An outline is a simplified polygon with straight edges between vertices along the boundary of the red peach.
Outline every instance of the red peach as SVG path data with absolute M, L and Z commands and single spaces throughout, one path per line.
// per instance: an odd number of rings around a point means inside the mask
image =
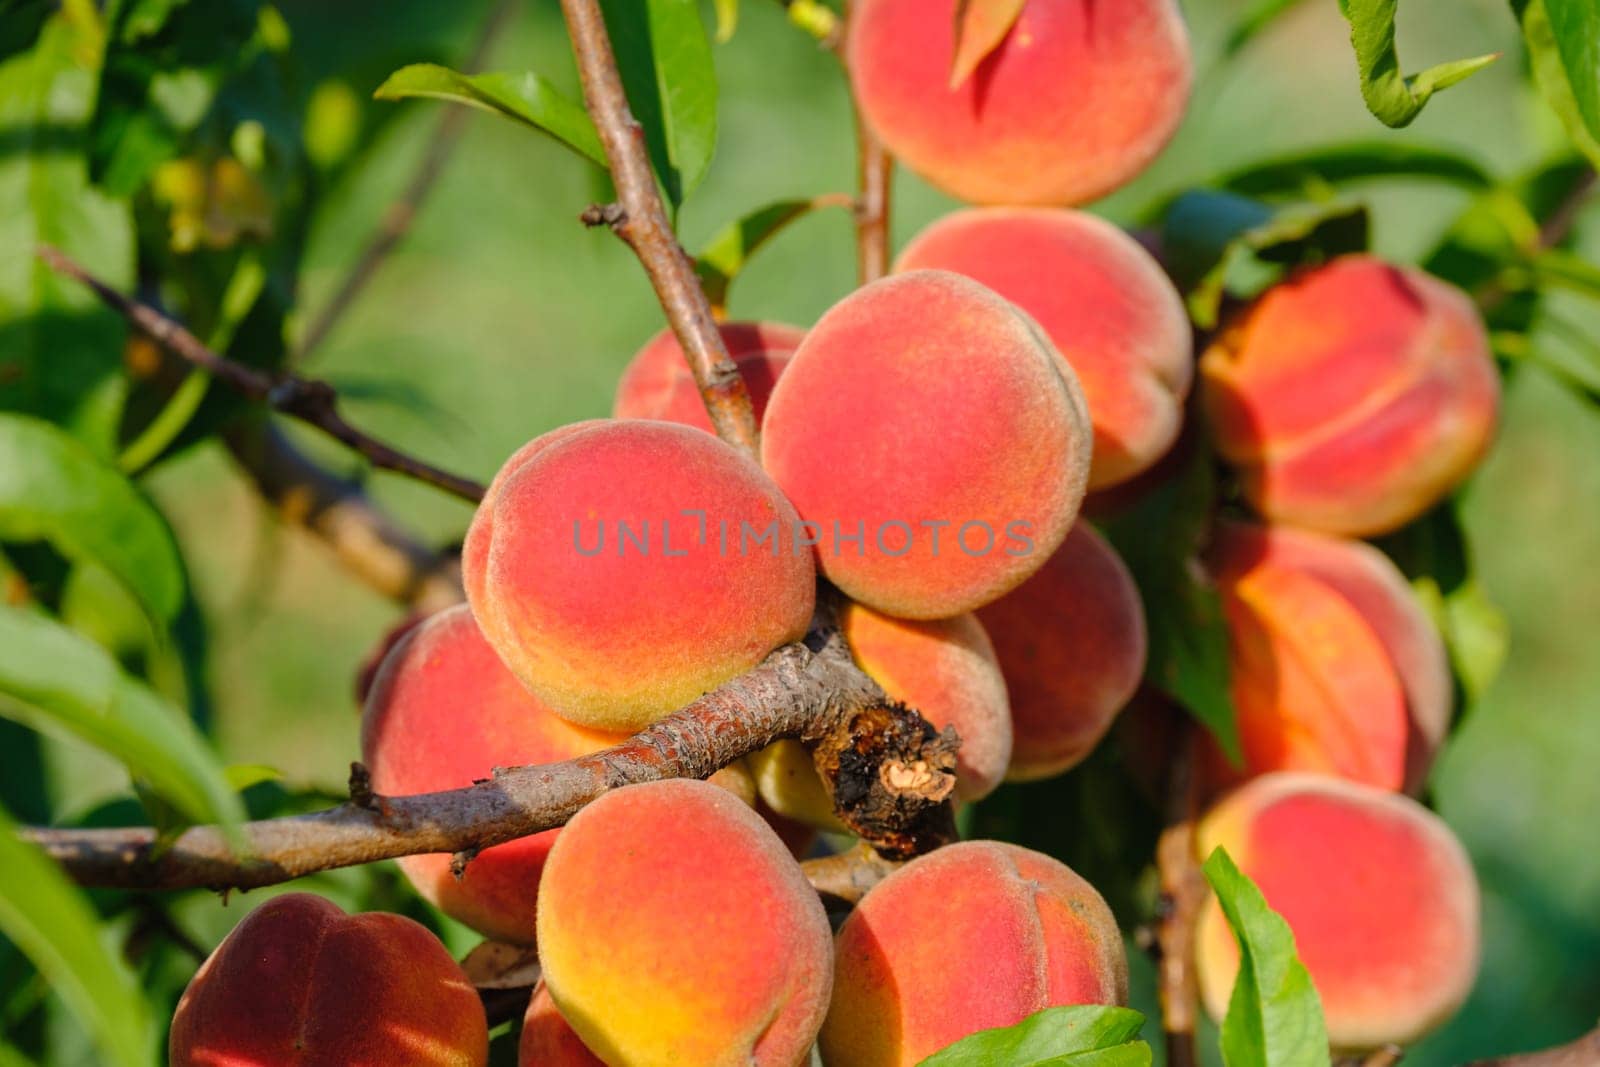
M 559 1012 L 545 985 L 541 982 L 536 988 L 525 1015 L 519 1040 L 518 1067 L 605 1067 L 604 1063 L 586 1047 Z
M 678 342 L 670 330 L 664 330 L 651 339 L 630 362 L 619 381 L 613 409 L 615 418 L 644 418 L 675 422 L 714 432 L 695 381 Z M 758 425 L 775 382 L 804 337 L 804 330 L 783 324 L 766 322 L 733 322 L 718 325 L 719 332 L 751 396 Z
M 1088 486 L 1091 493 L 1125 481 L 1154 464 L 1176 441 L 1193 372 L 1192 333 L 1182 299 L 1158 263 L 1138 242 L 1110 223 L 1081 211 L 1032 208 L 989 208 L 957 212 L 935 222 L 905 246 L 895 269 L 946 269 L 971 277 L 1021 307 L 1045 330 L 1082 385 L 1094 431 L 1093 455 Z

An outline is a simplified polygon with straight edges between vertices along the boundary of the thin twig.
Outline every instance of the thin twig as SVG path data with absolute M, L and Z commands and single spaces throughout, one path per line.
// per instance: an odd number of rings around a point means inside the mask
M 342 565 L 381 595 L 424 613 L 438 610 L 463 600 L 459 561 L 423 543 L 401 527 L 372 501 L 359 482 L 333 475 L 304 454 L 276 427 L 263 419 L 245 421 L 223 432 L 226 446 L 267 503 L 273 506 L 285 521 L 305 528 L 328 545 Z
M 45 849 L 80 885 L 131 889 L 250 888 L 280 883 L 315 872 L 413 854 L 454 853 L 462 870 L 481 849 L 562 825 L 585 805 L 613 788 L 670 777 L 705 778 L 724 765 L 787 736 L 825 748 L 848 744 L 856 757 L 848 771 L 824 779 L 848 825 L 876 846 L 902 855 L 928 850 L 954 838 L 946 796 L 954 783 L 953 736 L 936 734 L 914 712 L 888 703 L 880 688 L 857 668 L 837 631 L 825 631 L 773 652 L 761 665 L 617 746 L 560 763 L 497 770 L 489 779 L 459 790 L 392 798 L 372 793 L 363 767 L 353 765 L 351 802 L 321 812 L 246 823 L 241 831 L 248 851 L 238 856 L 217 826 L 193 827 L 161 845 L 154 829 L 27 829 L 22 835 Z M 913 767 L 932 768 L 943 789 L 896 786 Z M 862 727 L 891 715 L 913 726 L 908 735 Z
M 873 131 L 852 91 L 852 100 L 857 142 L 858 192 L 855 210 L 855 225 L 859 284 L 865 285 L 886 275 L 889 268 L 889 225 L 894 160 Z M 859 5 L 853 0 L 846 4 L 844 36 L 847 40 L 852 20 Z M 834 46 L 842 62 L 845 57 L 841 41 Z
M 328 382 L 263 371 L 227 359 L 212 351 L 182 325 L 152 307 L 114 289 L 55 248 L 44 244 L 38 250 L 39 257 L 57 272 L 90 287 L 102 301 L 173 354 L 202 369 L 242 395 L 313 425 L 369 460 L 376 467 L 401 473 L 475 503 L 485 494 L 483 485 L 424 463 L 352 427 L 337 411 L 337 394 Z
M 1572 232 L 1597 183 L 1597 172 L 1591 167 L 1585 166 L 1572 185 L 1547 218 L 1541 224 L 1539 234 L 1539 247 L 1543 250 L 1553 249 L 1563 243 Z
M 643 130 L 632 115 L 597 0 L 561 0 L 575 54 L 587 108 L 597 128 L 618 197 L 616 204 L 591 206 L 581 217 L 587 225 L 607 225 L 630 246 L 643 265 L 698 385 L 713 426 L 724 440 L 754 455 L 758 449 L 758 432 L 748 391 L 719 334 L 709 302 L 701 288 L 691 260 L 673 233 L 650 165 Z
M 901 866 L 900 862 L 887 859 L 868 846 L 859 843 L 844 852 L 803 861 L 801 866 L 813 887 L 822 895 L 850 905 L 856 904 L 868 891 Z
M 387 208 L 378 226 L 328 303 L 311 321 L 290 360 L 302 363 L 326 338 L 378 272 L 387 257 L 407 234 L 459 143 L 472 111 L 463 107 L 445 108 L 414 174 L 399 198 Z M 514 0 L 498 0 L 486 19 L 463 69 L 475 73 L 486 61 L 494 43 L 516 8 Z
M 1193 961 L 1195 928 L 1208 891 L 1199 867 L 1194 836 L 1197 801 L 1194 777 L 1196 734 L 1194 725 L 1185 719 L 1169 785 L 1169 824 L 1158 840 L 1156 856 L 1161 885 L 1161 912 L 1157 926 L 1159 954 L 1159 990 L 1169 1067 L 1194 1067 L 1199 1062 L 1195 1042 L 1198 995 Z

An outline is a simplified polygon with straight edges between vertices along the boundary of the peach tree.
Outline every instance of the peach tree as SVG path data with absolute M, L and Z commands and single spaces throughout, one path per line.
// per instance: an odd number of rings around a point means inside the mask
M 687 247 L 681 211 L 711 169 L 718 130 L 717 51 L 745 48 L 754 0 L 560 0 L 572 76 L 489 55 L 522 5 L 495 2 L 455 67 L 424 54 L 350 74 L 374 99 L 307 84 L 300 66 L 326 11 L 250 0 L 0 1 L 0 176 L 7 266 L 0 283 L 0 1063 L 414 1065 L 1272 1065 L 1443 1062 L 1419 1041 L 1455 1019 L 1481 977 L 1484 863 L 1430 805 L 1431 771 L 1516 648 L 1475 564 L 1461 501 L 1501 434 L 1507 386 L 1532 366 L 1590 405 L 1600 393 L 1600 351 L 1561 304 L 1600 296 L 1600 270 L 1575 251 L 1600 162 L 1600 3 L 1518 0 L 1493 11 L 1518 53 L 1403 65 L 1393 0 L 1339 0 L 1357 92 L 1374 122 L 1400 129 L 1490 64 L 1517 65 L 1550 128 L 1533 168 L 1509 174 L 1411 134 L 1330 141 L 1151 186 L 1150 169 L 1230 60 L 1281 36 L 1310 5 L 1190 3 L 1230 29 L 1206 60 L 1175 0 L 783 0 L 783 47 L 831 53 L 854 110 L 856 188 L 775 199 Z M 571 206 L 570 243 L 621 239 L 658 298 L 661 326 L 622 371 L 610 412 L 524 429 L 526 442 L 483 479 L 446 470 L 346 418 L 339 389 L 302 368 L 407 235 L 475 111 L 567 148 L 597 194 Z M 207 628 L 180 539 L 147 487 L 153 472 L 205 445 L 224 447 L 248 485 L 398 609 L 356 675 L 362 723 L 346 792 L 335 796 L 216 744 L 213 710 L 230 699 L 207 662 Z M 443 108 L 415 172 L 325 303 L 302 300 L 308 239 L 402 108 Z M 758 254 L 808 217 L 845 213 L 857 267 L 815 322 L 730 317 L 730 290 Z M 472 505 L 454 544 L 435 546 L 367 493 L 378 470 Z M 121 794 L 85 813 L 54 802 L 42 736 L 97 756 Z M 1374 238 L 1369 199 L 1403 186 L 1451 209 L 1410 256 Z M 947 210 L 895 243 L 894 191 L 936 189 Z M 302 446 L 322 434 L 360 467 L 353 478 Z M 1590 1036 L 1525 1062 L 1595 1062 Z M 217 894 L 231 904 L 221 928 L 189 919 Z M 1515 1052 L 1536 1043 L 1514 1032 L 1473 1053 Z

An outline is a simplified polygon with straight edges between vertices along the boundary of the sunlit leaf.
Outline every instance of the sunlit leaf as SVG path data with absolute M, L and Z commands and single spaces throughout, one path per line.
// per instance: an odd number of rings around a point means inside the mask
M 1498 53 L 1440 64 L 1410 76 L 1403 76 L 1395 40 L 1395 19 L 1398 0 L 1340 0 L 1340 6 L 1351 26 L 1351 39 L 1356 55 L 1362 96 L 1370 112 L 1389 127 L 1405 127 L 1418 115 L 1434 93 L 1458 83 L 1500 58 Z
M 739 0 L 713 0 L 717 23 L 715 35 L 717 43 L 725 43 L 731 39 L 736 31 L 739 13 Z
M 22 841 L 8 815 L 0 810 L 0 933 L 22 951 L 91 1035 L 104 1061 L 121 1067 L 155 1067 L 153 1024 L 141 990 L 127 963 L 101 940 L 97 917 L 85 898 L 38 849 Z
M 1572 141 L 1596 167 L 1600 167 L 1600 3 L 1595 0 L 1511 0 L 1512 9 L 1522 28 L 1539 88 L 1566 128 Z
M 1202 867 L 1238 943 L 1240 964 L 1221 1033 L 1222 1056 L 1227 1067 L 1327 1067 L 1329 1062 L 1328 1039 L 1319 995 L 1296 951 L 1294 936 L 1284 919 L 1270 908 L 1258 888 L 1238 869 L 1225 850 L 1217 847 Z
M 505 72 L 465 75 L 437 64 L 413 64 L 395 71 L 373 94 L 377 99 L 394 100 L 422 97 L 451 101 L 506 116 L 550 136 L 603 168 L 607 160 L 592 122 L 582 106 L 567 97 L 541 76 L 532 72 Z
M 1042 1067 L 1047 1064 L 1075 1067 L 1146 1067 L 1151 1061 L 1150 1046 L 1137 1039 L 1145 1018 L 1139 1012 L 1112 1006 L 1065 1006 L 1045 1009 L 1012 1026 L 981 1031 L 968 1036 L 920 1061 L 919 1067 Z
M 849 199 L 811 198 L 780 201 L 764 206 L 729 224 L 714 235 L 696 258 L 695 267 L 708 300 L 714 308 L 725 308 L 731 283 L 745 267 L 755 252 L 790 224 L 814 210 L 831 206 L 849 207 Z

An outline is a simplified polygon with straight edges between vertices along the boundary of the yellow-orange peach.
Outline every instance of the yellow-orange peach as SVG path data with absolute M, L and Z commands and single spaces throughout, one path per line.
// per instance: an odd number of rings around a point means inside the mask
M 910 1067 L 936 1051 L 978 1030 L 1011 1025 L 1047 1007 L 1074 1004 L 1124 1004 L 1127 996 L 1127 965 L 1122 939 L 1111 912 L 1095 889 L 1063 864 L 1040 853 L 1000 842 L 978 841 L 949 845 L 915 860 L 871 889 L 840 929 L 836 943 L 834 994 L 820 1043 L 825 1063 L 858 1067 Z
M 724 791 L 698 781 L 668 780 L 620 788 L 591 803 L 567 824 L 548 858 L 538 906 L 538 940 L 544 979 L 558 1009 L 586 1045 L 603 1061 L 645 1067 L 680 1064 L 791 1067 L 802 1062 L 821 1025 L 831 986 L 830 930 L 821 903 L 788 850 L 759 816 Z
M 1192 333 L 1181 297 L 1154 258 L 1134 239 L 1110 223 L 1081 211 L 1041 208 L 987 208 L 957 212 L 935 222 L 905 246 L 895 269 L 943 269 L 970 276 L 1019 306 L 1039 323 L 1082 384 L 1095 436 L 1088 488 L 1092 492 L 1128 480 L 1158 460 L 1177 439 L 1194 365 Z
M 812 556 L 794 539 L 800 520 L 780 489 L 751 459 L 712 436 L 677 424 L 639 420 L 610 420 L 554 431 L 558 439 L 525 447 L 480 508 L 463 560 L 466 593 L 486 638 L 521 682 L 564 718 L 599 729 L 635 730 L 665 715 L 757 664 L 775 647 L 803 636 L 814 606 L 815 576 Z
M 849 833 L 848 829 L 835 815 L 832 800 L 815 768 L 810 752 L 798 740 L 786 739 L 774 743 L 748 757 L 748 763 L 755 779 L 760 802 L 785 819 L 830 832 Z
M 619 381 L 613 409 L 615 418 L 638 418 L 671 421 L 714 432 L 695 381 L 675 336 L 665 329 L 650 340 L 632 360 Z M 750 394 L 759 424 L 774 384 L 805 334 L 803 330 L 785 324 L 764 322 L 737 322 L 720 324 L 718 330 Z
M 552 712 L 517 681 L 484 640 L 466 604 L 435 614 L 404 635 L 384 659 L 365 704 L 361 751 L 378 794 L 409 795 L 465 787 L 492 774 L 493 768 L 565 760 L 616 744 L 627 736 L 575 726 Z M 421 894 L 449 915 L 496 940 L 519 944 L 533 943 L 536 895 L 545 859 L 559 831 L 551 830 L 483 850 L 455 877 L 448 854 L 408 856 L 398 863 Z
M 1320 994 L 1330 1040 L 1338 1049 L 1359 1050 L 1391 1043 L 1407 1045 L 1451 1016 L 1470 993 L 1479 963 L 1479 890 L 1469 858 L 1449 828 L 1436 816 L 1406 796 L 1317 774 L 1279 773 L 1257 778 L 1228 796 L 1199 823 L 1197 841 L 1203 857 L 1221 845 L 1293 930 L 1298 952 Z M 1238 948 L 1215 901 L 1202 913 L 1197 938 L 1197 966 L 1205 1001 L 1213 1016 L 1222 1018 L 1238 968 Z
M 1346 256 L 1273 287 L 1202 357 L 1203 397 L 1219 452 L 1240 469 L 1245 494 L 1258 512 L 1270 520 L 1336 534 L 1367 536 L 1392 531 L 1430 508 L 1473 471 L 1491 443 L 1498 412 L 1499 383 L 1483 324 L 1468 295 L 1419 270 L 1394 266 L 1369 256 Z
M 1226 522 L 1219 524 L 1206 557 L 1223 593 L 1233 642 L 1233 686 L 1248 773 L 1280 769 L 1326 770 L 1388 788 L 1420 789 L 1447 729 L 1452 705 L 1451 680 L 1443 641 L 1395 564 L 1368 544 L 1285 527 Z M 1273 592 L 1274 574 L 1293 575 L 1282 603 Z M 1403 729 L 1395 728 L 1395 691 L 1404 705 Z
M 437 938 L 418 923 L 399 915 L 376 913 L 348 916 L 332 903 L 310 894 L 296 893 L 274 898 L 251 911 L 216 949 L 192 979 L 177 1007 L 168 1041 L 171 1067 L 256 1067 L 267 1064 L 303 1067 L 387 1067 L 401 1063 L 421 1067 L 483 1067 L 488 1058 L 488 1032 L 483 1007 L 468 979 Z
M 1179 126 L 1186 105 L 1193 73 L 1188 36 L 1175 0 L 1029 0 L 1003 40 L 961 83 L 951 87 L 958 0 L 862 0 L 848 36 L 846 57 L 855 92 L 866 120 L 894 155 L 946 193 L 974 203 L 1069 206 L 1096 199 L 1129 182 L 1155 158 Z
M 1087 757 L 1137 690 L 1145 665 L 1147 649 L 1146 622 L 1137 587 L 1120 557 L 1089 524 L 1080 521 L 1038 574 L 977 614 L 991 637 L 1010 695 L 1014 743 L 1008 777 L 1022 782 L 1060 774 Z
M 1077 381 L 1034 322 L 1004 299 L 977 283 L 949 272 L 915 271 L 873 282 L 832 307 L 808 334 L 772 395 L 764 424 L 762 460 L 814 532 L 819 565 L 826 576 L 854 599 L 897 618 L 951 618 L 997 598 L 1031 575 L 1065 537 L 1083 497 L 1091 446 L 1088 417 Z
M 518 1047 L 518 1067 L 605 1067 L 604 1063 L 589 1050 L 561 1015 L 544 984 L 540 983 L 535 990 L 525 1014 Z

